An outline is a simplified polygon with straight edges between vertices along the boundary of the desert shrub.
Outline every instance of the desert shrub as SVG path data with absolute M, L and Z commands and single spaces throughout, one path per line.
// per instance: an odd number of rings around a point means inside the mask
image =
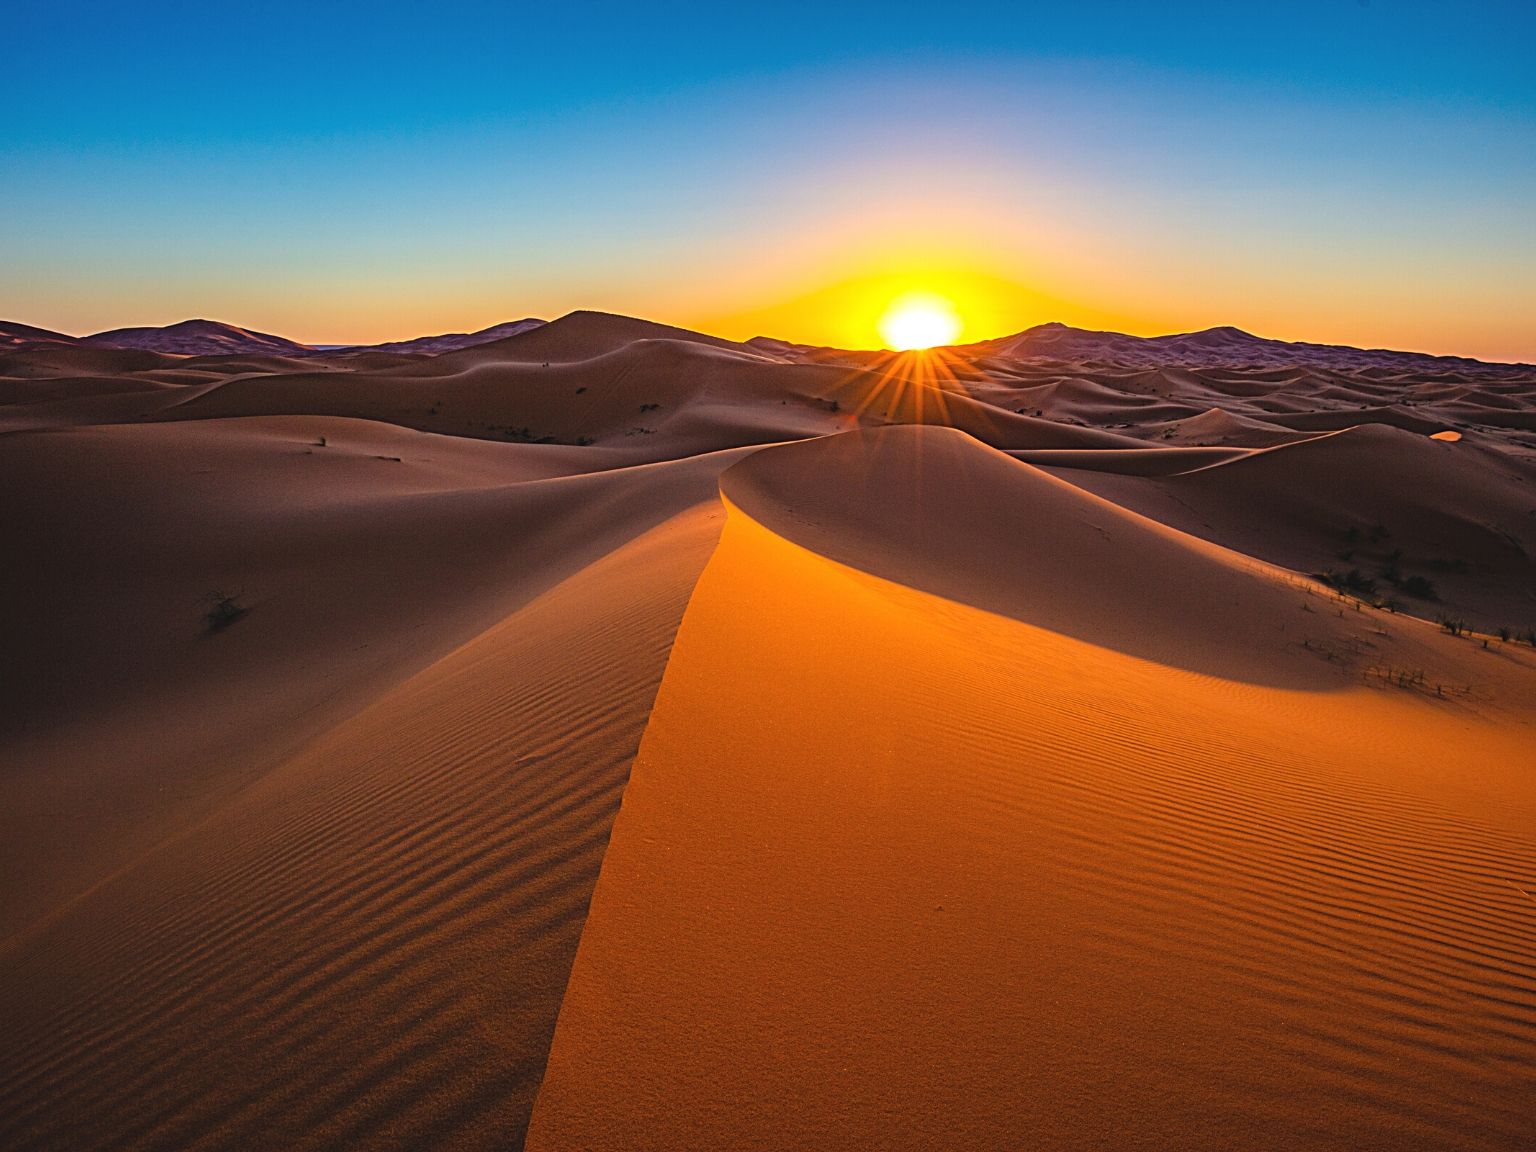
M 1403 577 L 1400 566 L 1402 555 L 1401 549 L 1396 549 L 1385 558 L 1379 570 L 1380 576 L 1387 581 L 1395 586 L 1401 584 Z
M 1331 569 L 1325 570 L 1319 577 L 1328 585 L 1339 591 L 1363 597 L 1373 596 L 1377 586 L 1375 581 L 1357 568 L 1351 568 L 1345 573 L 1341 574 Z
M 1376 590 L 1376 581 L 1366 575 L 1357 568 L 1352 568 L 1345 574 L 1344 583 L 1346 590 L 1364 595 L 1372 595 Z
M 1404 578 L 1398 587 L 1406 594 L 1422 600 L 1435 601 L 1439 599 L 1436 588 L 1427 578 L 1420 575 L 1415 575 Z
M 249 609 L 239 603 L 238 593 L 232 595 L 223 592 L 215 591 L 209 595 L 209 607 L 204 616 L 205 622 L 208 632 L 215 633 L 222 631 L 247 614 Z
M 1463 619 L 1442 615 L 1436 619 L 1443 631 L 1455 636 L 1459 636 L 1465 633 L 1467 625 Z

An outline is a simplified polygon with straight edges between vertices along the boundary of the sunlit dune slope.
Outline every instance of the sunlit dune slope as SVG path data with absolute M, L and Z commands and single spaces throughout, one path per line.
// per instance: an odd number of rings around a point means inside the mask
M 1536 907 L 1536 786 L 1527 769 L 1536 719 L 1531 654 L 1444 635 L 1421 623 L 1355 611 L 1197 541 L 1151 527 L 950 432 L 904 428 L 755 453 L 723 479 L 731 520 L 689 603 L 616 825 L 562 1009 L 528 1144 L 531 1149 L 1338 1147 L 1515 1150 L 1530 1135 L 1526 1087 L 1536 1032 L 1536 971 L 1528 949 Z M 1428 689 L 1381 688 L 1362 674 L 1376 661 L 1410 660 L 1432 670 Z M 1436 677 L 1471 689 L 1436 697 Z

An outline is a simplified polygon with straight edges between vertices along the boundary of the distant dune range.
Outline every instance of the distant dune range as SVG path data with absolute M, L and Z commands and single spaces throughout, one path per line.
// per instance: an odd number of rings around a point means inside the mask
M 79 337 L 0 323 L 0 573 L 0 1144 L 9 1149 L 758 1148 L 1210 1147 L 1512 1149 L 1528 1147 L 1536 1004 L 1536 367 L 1263 340 L 1232 328 L 1150 339 L 1052 326 L 920 357 L 717 338 L 625 317 L 583 312 L 374 347 L 325 349 L 208 321 Z

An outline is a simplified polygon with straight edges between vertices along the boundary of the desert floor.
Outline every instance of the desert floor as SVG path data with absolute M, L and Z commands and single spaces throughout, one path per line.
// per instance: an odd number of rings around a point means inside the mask
M 1226 329 L 1158 342 L 1055 329 L 928 355 L 849 353 L 763 341 L 739 344 L 623 317 L 582 313 L 453 351 L 203 356 L 41 342 L 0 351 L 0 1075 L 0 1144 L 9 1149 L 1338 1149 L 1530 1149 L 1536 1114 L 1536 369 L 1260 341 Z

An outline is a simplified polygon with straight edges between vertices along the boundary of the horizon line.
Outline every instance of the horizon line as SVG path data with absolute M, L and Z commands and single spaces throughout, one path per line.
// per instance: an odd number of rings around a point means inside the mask
M 314 351 L 345 351 L 454 335 L 473 335 L 506 325 L 535 321 L 542 326 L 583 314 L 616 317 L 744 345 L 756 340 L 772 341 L 794 347 L 855 353 L 891 351 L 880 347 L 868 348 L 804 342 L 762 332 L 740 340 L 705 330 L 601 308 L 576 308 L 547 320 L 532 314 L 479 327 L 425 332 L 383 340 L 362 342 L 302 341 L 278 333 L 204 316 L 193 316 L 163 324 L 127 324 L 76 335 L 64 330 L 18 320 L 0 319 L 0 325 L 12 324 L 82 341 L 120 332 L 163 331 L 189 324 L 219 325 L 255 335 L 277 338 Z M 1521 360 L 1495 360 L 1459 353 L 1436 352 L 1419 349 L 1280 338 L 1259 335 L 1237 325 L 1225 324 L 1155 333 L 1148 335 L 1107 328 L 1082 328 L 1052 319 L 992 336 L 941 346 L 953 349 L 964 349 L 1026 335 L 1041 329 L 1058 328 L 1087 335 L 1120 337 L 1140 341 L 1159 341 L 1219 332 L 1230 333 L 1262 343 L 1404 355 L 1503 366 L 1536 368 L 1536 362 Z

